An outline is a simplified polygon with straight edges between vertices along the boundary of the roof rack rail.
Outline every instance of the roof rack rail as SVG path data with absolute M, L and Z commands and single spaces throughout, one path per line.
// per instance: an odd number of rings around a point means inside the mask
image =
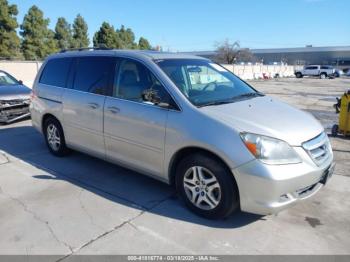
M 89 47 L 75 48 L 63 49 L 58 53 L 63 53 L 71 51 L 77 51 L 94 50 L 111 50 L 114 48 L 109 48 L 105 46 L 99 46 L 97 47 Z

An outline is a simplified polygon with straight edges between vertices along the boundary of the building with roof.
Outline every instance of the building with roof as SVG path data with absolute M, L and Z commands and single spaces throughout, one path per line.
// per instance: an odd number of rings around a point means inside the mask
M 284 63 L 291 65 L 323 64 L 329 64 L 345 68 L 350 66 L 350 46 L 317 47 L 309 46 L 304 47 L 294 48 L 284 48 L 262 49 L 249 49 L 253 54 L 257 61 L 261 61 L 265 64 Z M 209 58 L 214 58 L 216 54 L 216 51 L 195 51 L 193 52 L 186 52 L 188 53 Z

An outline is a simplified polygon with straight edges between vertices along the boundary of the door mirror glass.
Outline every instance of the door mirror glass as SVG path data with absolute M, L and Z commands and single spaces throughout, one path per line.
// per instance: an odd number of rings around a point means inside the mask
M 142 93 L 142 100 L 146 102 L 150 102 L 151 103 L 159 106 L 165 108 L 169 108 L 169 103 L 163 102 L 160 96 L 159 95 L 157 90 L 151 88 L 149 89 L 145 89 Z
M 155 104 L 159 104 L 161 100 L 161 98 L 159 96 L 157 91 L 153 89 L 145 89 L 142 93 L 142 97 L 143 101 L 150 102 Z

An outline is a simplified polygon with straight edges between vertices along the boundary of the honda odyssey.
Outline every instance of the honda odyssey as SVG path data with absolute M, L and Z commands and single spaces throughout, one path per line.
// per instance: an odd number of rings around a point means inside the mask
M 196 213 L 209 218 L 222 218 L 239 209 L 256 214 L 270 214 L 275 213 L 315 194 L 331 177 L 334 167 L 332 150 L 327 136 L 321 124 L 311 115 L 261 93 L 223 67 L 207 59 L 189 55 L 146 51 L 106 50 L 89 49 L 85 50 L 64 51 L 47 58 L 35 80 L 30 108 L 33 126 L 43 133 L 50 152 L 56 156 L 65 156 L 71 148 L 137 171 L 175 186 L 179 195 L 188 207 Z

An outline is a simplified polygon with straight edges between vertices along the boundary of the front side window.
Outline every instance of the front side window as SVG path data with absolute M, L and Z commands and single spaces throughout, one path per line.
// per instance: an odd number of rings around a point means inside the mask
M 254 89 L 227 70 L 219 65 L 208 60 L 196 59 L 166 59 L 155 61 L 158 65 L 169 77 L 183 94 L 196 106 L 204 106 L 213 104 L 230 103 L 238 100 L 262 95 L 254 90 Z
M 72 62 L 72 58 L 60 58 L 56 59 L 52 59 L 47 62 L 40 78 L 39 82 L 43 84 L 55 86 L 60 87 L 65 87 L 66 82 L 70 68 L 71 62 Z
M 15 79 L 15 78 L 4 72 L 0 71 L 0 86 L 3 85 L 16 85 L 20 83 Z
M 167 92 L 151 71 L 142 64 L 136 61 L 128 59 L 124 59 L 120 61 L 119 69 L 117 70 L 114 87 L 114 96 L 120 98 L 127 100 L 144 103 L 143 95 L 145 91 L 149 90 L 153 90 L 155 92 L 162 102 L 167 102 L 170 98 Z
M 102 57 L 93 56 L 89 57 L 82 57 L 78 59 L 76 66 L 75 78 L 74 80 L 73 89 L 90 93 L 105 95 L 107 94 L 112 75 L 113 69 L 114 71 L 115 59 L 112 57 Z

